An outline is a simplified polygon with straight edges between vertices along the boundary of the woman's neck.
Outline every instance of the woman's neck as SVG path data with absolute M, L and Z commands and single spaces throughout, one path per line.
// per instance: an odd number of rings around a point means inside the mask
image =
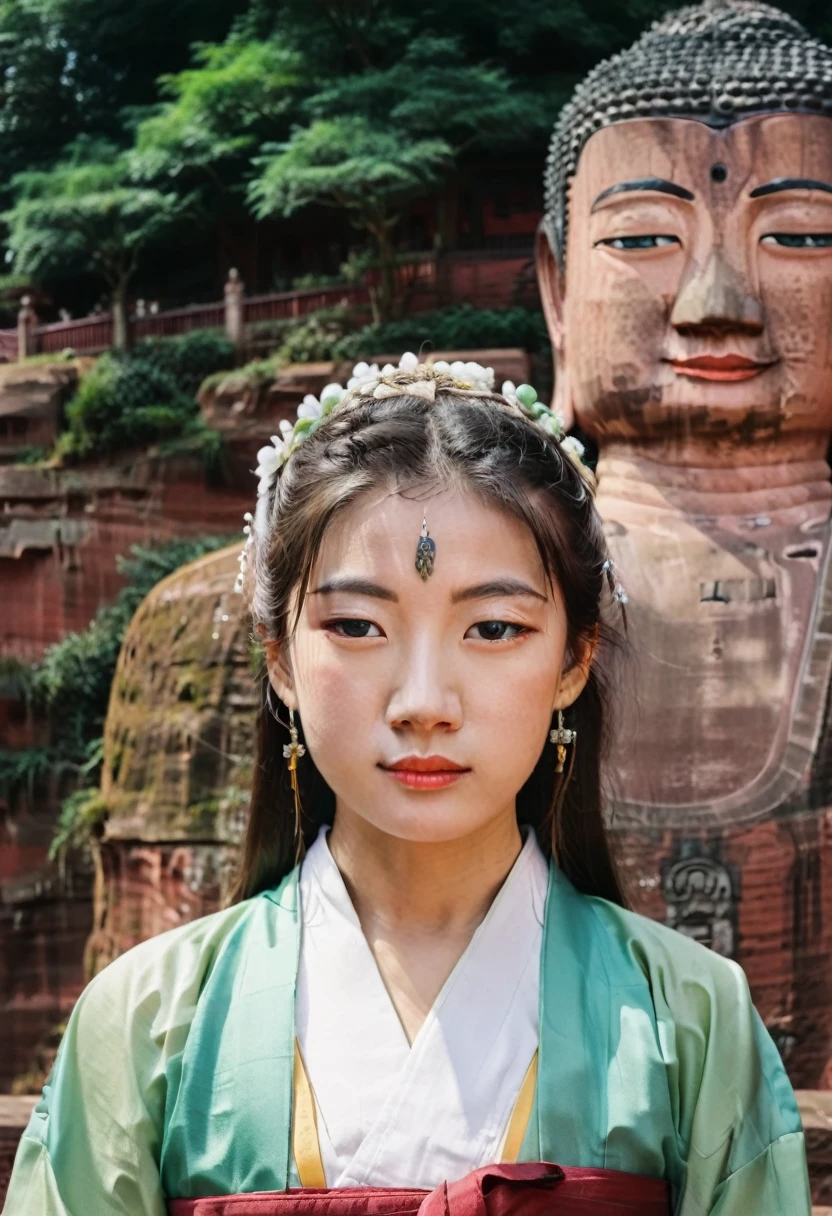
M 412 842 L 385 833 L 349 811 L 340 810 L 328 837 L 329 846 L 362 923 L 367 919 L 419 933 L 442 933 L 472 925 L 474 930 L 484 917 L 518 856 L 523 844 L 514 813 L 501 815 L 469 837 L 438 843 Z
M 522 842 L 513 811 L 492 821 L 472 836 L 438 844 L 415 843 L 388 835 L 350 812 L 339 810 L 329 837 L 330 851 L 341 873 L 385 985 L 409 1041 L 413 1042 L 444 984 L 461 957 L 520 853 Z

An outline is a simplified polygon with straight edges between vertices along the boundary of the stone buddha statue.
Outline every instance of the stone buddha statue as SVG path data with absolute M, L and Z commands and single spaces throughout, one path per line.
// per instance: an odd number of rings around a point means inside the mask
M 751 1 L 713 0 L 669 15 L 629 49 L 596 67 L 578 88 L 555 128 L 547 170 L 545 216 L 538 244 L 539 281 L 556 361 L 555 406 L 598 447 L 598 501 L 628 600 L 630 651 L 616 741 L 611 814 L 637 907 L 740 961 L 796 1085 L 819 1088 L 832 1082 L 832 727 L 829 711 L 832 638 L 829 445 L 832 434 L 832 53 L 783 12 Z

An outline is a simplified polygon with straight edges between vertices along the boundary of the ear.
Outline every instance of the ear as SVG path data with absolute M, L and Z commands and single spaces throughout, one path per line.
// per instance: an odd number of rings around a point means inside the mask
M 555 365 L 555 387 L 551 405 L 553 410 L 562 416 L 567 430 L 574 425 L 574 410 L 571 397 L 565 345 L 564 302 L 564 277 L 555 257 L 544 225 L 546 221 L 541 221 L 537 232 L 535 254 L 537 278 L 543 310 L 553 350 Z
M 588 681 L 596 647 L 596 641 L 592 639 L 583 639 L 578 643 L 577 651 L 572 664 L 562 675 L 553 707 L 554 711 L 566 709 L 574 703 L 583 691 Z
M 284 705 L 294 710 L 298 708 L 297 699 L 289 657 L 285 646 L 273 640 L 265 640 L 266 660 L 270 684 Z

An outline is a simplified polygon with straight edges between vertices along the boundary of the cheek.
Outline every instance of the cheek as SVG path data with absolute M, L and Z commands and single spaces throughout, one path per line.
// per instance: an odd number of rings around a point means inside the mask
M 341 753 L 354 754 L 381 713 L 377 703 L 379 681 L 373 678 L 371 655 L 365 653 L 363 664 L 348 663 L 332 644 L 317 636 L 308 642 L 300 641 L 293 656 L 299 706 L 305 740 L 311 752 L 338 762 Z
M 672 299 L 672 273 L 653 264 L 645 275 L 617 259 L 600 255 L 588 260 L 581 281 L 574 283 L 571 295 L 567 292 L 567 342 L 572 341 L 568 353 L 579 386 L 593 395 L 604 389 L 626 390 L 645 383 L 645 367 L 651 367 L 663 350 L 668 317 L 668 299 Z
M 786 260 L 765 269 L 763 299 L 768 329 L 777 353 L 791 365 L 830 369 L 830 337 L 828 319 L 832 305 L 832 257 L 827 267 L 813 266 L 807 259 L 805 263 L 789 264 Z
M 772 273 L 766 274 L 764 302 L 768 335 L 773 348 L 782 361 L 779 376 L 772 382 L 778 399 L 773 403 L 787 421 L 790 430 L 805 428 L 822 431 L 832 425 L 832 333 L 827 323 L 832 310 L 832 258 L 827 267 L 795 266 L 789 275 L 780 267 L 776 276 Z
M 514 662 L 501 672 L 499 663 L 487 663 L 479 673 L 469 673 L 466 686 L 465 723 L 475 739 L 479 770 L 489 785 L 492 781 L 501 786 L 514 784 L 514 792 L 522 785 L 536 763 L 548 735 L 552 718 L 552 705 L 559 682 L 560 665 L 552 647 L 542 654 L 542 647 L 529 647 L 521 662 L 513 655 Z

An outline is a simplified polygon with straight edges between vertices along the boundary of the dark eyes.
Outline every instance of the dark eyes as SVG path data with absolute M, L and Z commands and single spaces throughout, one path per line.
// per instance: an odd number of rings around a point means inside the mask
M 360 619 L 342 619 L 330 623 L 327 628 L 342 637 L 356 639 L 381 636 L 380 630 L 371 622 Z
M 832 233 L 773 233 L 764 235 L 761 239 L 761 243 L 774 244 L 782 247 L 806 249 L 819 248 L 832 248 Z
M 682 244 L 677 236 L 646 234 L 602 239 L 596 242 L 596 246 L 600 245 L 619 250 L 627 251 L 632 250 L 645 250 L 665 247 Z
M 468 630 L 465 636 L 492 642 L 496 642 L 510 640 L 528 631 L 525 627 L 508 622 L 496 620 L 479 622 Z
M 677 236 L 645 234 L 647 235 L 627 236 L 599 239 L 595 246 L 604 246 L 620 251 L 636 251 L 662 248 L 682 244 Z M 777 245 L 784 248 L 807 249 L 832 248 L 832 233 L 771 233 L 760 238 L 762 243 Z
M 466 632 L 465 637 L 492 642 L 497 642 L 511 640 L 529 631 L 526 627 L 505 621 L 491 620 L 476 623 Z M 382 636 L 379 627 L 367 620 L 351 618 L 346 618 L 331 622 L 325 627 L 340 637 L 351 639 L 359 639 Z

